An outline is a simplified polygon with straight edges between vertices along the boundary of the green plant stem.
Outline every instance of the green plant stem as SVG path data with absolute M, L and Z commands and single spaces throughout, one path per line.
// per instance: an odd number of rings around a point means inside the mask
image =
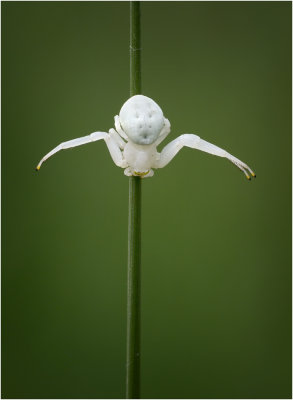
M 141 93 L 141 45 L 140 22 L 140 1 L 131 1 L 130 4 L 130 97 Z
M 140 398 L 140 259 L 140 255 L 141 203 L 141 182 L 140 178 L 134 177 L 130 177 L 129 188 L 129 203 L 128 248 L 128 280 L 127 303 L 127 353 L 126 376 L 126 398 L 131 399 L 136 398 Z
M 130 176 L 129 181 L 129 208 L 128 231 L 128 278 L 127 301 L 127 335 L 126 390 L 126 398 L 131 399 L 136 398 L 140 398 L 140 302 L 140 291 L 141 257 L 141 177 Z M 140 1 L 130 2 L 130 96 L 136 95 L 141 93 L 141 56 L 140 33 Z

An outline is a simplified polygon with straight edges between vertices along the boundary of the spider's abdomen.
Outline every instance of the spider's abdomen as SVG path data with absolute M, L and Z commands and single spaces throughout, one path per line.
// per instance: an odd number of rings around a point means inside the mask
M 119 116 L 121 127 L 132 142 L 141 145 L 148 145 L 154 143 L 158 137 L 164 125 L 164 117 L 161 108 L 151 99 L 142 95 L 136 95 L 127 100 L 122 107 Z

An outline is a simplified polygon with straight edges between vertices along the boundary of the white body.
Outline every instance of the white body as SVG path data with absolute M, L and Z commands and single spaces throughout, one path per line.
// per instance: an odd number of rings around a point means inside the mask
M 205 141 L 198 136 L 193 134 L 183 134 L 164 147 L 161 153 L 157 153 L 157 147 L 166 137 L 170 132 L 170 122 L 165 118 L 161 109 L 152 99 L 142 95 L 136 95 L 127 100 L 122 107 L 119 116 L 114 116 L 116 130 L 110 128 L 109 133 L 103 132 L 95 132 L 87 136 L 65 142 L 60 144 L 45 156 L 40 162 L 36 169 L 39 170 L 42 163 L 54 154 L 60 150 L 70 148 L 102 139 L 104 139 L 113 160 L 116 165 L 124 169 L 125 176 L 139 176 L 143 178 L 153 176 L 153 169 L 162 168 L 168 164 L 180 150 L 181 148 L 185 146 L 204 151 L 214 155 L 227 158 L 239 168 L 250 180 L 250 174 L 255 177 L 254 173 L 247 165 L 224 150 L 210 143 Z

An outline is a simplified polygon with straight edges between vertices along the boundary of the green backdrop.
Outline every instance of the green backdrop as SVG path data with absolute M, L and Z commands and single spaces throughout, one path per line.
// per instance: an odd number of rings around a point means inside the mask
M 142 398 L 291 398 L 291 2 L 146 2 L 142 4 L 143 93 L 158 102 L 173 128 L 165 143 L 183 133 L 194 133 L 223 148 L 250 165 L 257 172 L 257 179 L 249 182 L 239 170 L 226 160 L 187 148 L 183 149 L 168 166 L 156 172 L 154 178 L 143 180 L 142 277 Z M 128 179 L 113 163 L 103 141 L 58 153 L 36 173 L 34 169 L 41 157 L 61 142 L 113 127 L 113 119 L 129 95 L 129 4 L 124 2 L 2 2 L 2 398 L 123 398 L 125 389 L 126 284 Z

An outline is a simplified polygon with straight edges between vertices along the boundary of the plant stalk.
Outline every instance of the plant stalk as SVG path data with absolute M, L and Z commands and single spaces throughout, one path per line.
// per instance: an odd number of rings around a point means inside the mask
M 141 293 L 140 277 L 141 273 L 141 177 L 130 176 L 129 181 L 129 207 L 128 230 L 128 277 L 127 300 L 127 333 L 126 376 L 126 399 L 140 398 L 140 315 Z M 140 31 L 140 1 L 132 1 L 130 4 L 130 97 L 141 93 L 141 54 Z

